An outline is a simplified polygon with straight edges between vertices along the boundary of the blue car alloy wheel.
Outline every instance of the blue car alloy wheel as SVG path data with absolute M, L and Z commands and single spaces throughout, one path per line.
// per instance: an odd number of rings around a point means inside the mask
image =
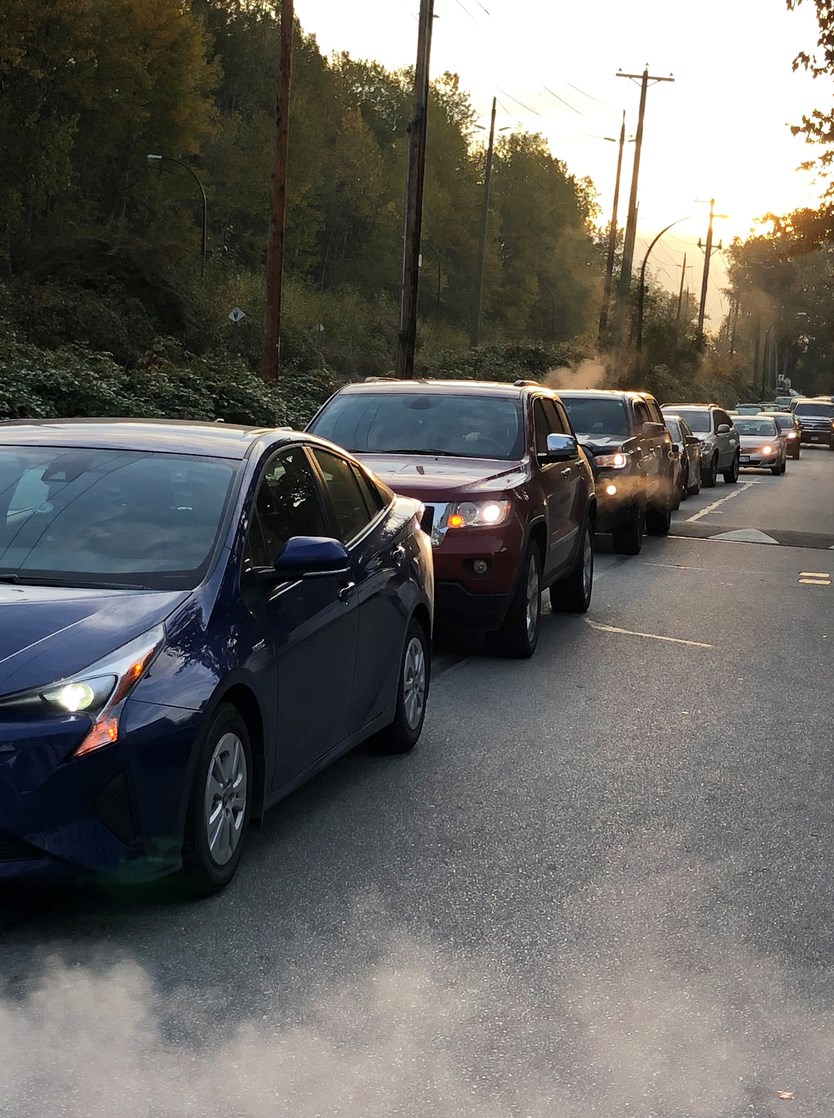
M 94 876 L 134 882 L 177 872 L 190 891 L 204 895 L 226 886 L 239 867 L 250 822 L 365 737 L 396 753 L 411 749 L 422 732 L 429 686 L 434 589 L 431 542 L 419 527 L 420 503 L 396 496 L 349 455 L 315 436 L 281 430 L 163 422 L 74 420 L 8 423 L 0 431 L 0 861 L 0 882 L 56 876 Z

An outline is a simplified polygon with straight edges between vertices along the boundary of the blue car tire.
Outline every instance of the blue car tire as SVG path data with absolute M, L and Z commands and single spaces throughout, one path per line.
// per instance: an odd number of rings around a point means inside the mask
M 400 668 L 395 718 L 391 724 L 378 735 L 376 744 L 382 752 L 393 754 L 407 753 L 416 745 L 423 728 L 430 681 L 431 647 L 425 630 L 416 618 L 412 618 L 407 633 Z
M 251 812 L 254 772 L 251 745 L 246 723 L 236 707 L 224 702 L 216 710 L 200 745 L 189 801 L 183 851 L 183 880 L 189 892 L 203 897 L 224 888 L 234 876 L 242 855 Z

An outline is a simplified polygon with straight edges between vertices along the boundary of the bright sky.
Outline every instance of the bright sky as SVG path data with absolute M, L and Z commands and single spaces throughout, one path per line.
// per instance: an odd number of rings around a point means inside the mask
M 454 70 L 485 120 L 494 94 L 500 100 L 498 124 L 542 132 L 572 174 L 593 179 L 606 221 L 612 209 L 617 148 L 600 137 L 618 136 L 623 109 L 629 136 L 635 134 L 640 84 L 615 76 L 618 70 L 675 77 L 649 87 L 640 172 L 638 240 L 634 268 L 640 267 L 648 243 L 662 227 L 680 218 L 688 218 L 662 238 L 650 256 L 656 278 L 671 290 L 679 289 L 683 252 L 687 254 L 687 286 L 699 293 L 704 259 L 696 241 L 706 238 L 709 198 L 716 198 L 716 212 L 730 216 L 715 222 L 715 242 L 747 235 L 759 215 L 816 204 L 821 188 L 810 173 L 795 170 L 815 150 L 791 135 L 788 125 L 813 109 L 830 105 L 832 83 L 790 69 L 797 52 L 815 50 L 818 29 L 810 0 L 790 14 L 784 0 L 704 0 L 686 5 L 679 0 L 436 0 L 431 75 Z M 415 64 L 418 0 L 296 0 L 296 13 L 305 31 L 314 33 L 323 52 L 345 50 L 354 57 L 376 59 L 392 69 Z M 720 292 L 724 271 L 719 253 L 711 265 L 708 313 L 713 329 L 719 325 L 724 305 Z M 624 163 L 619 224 L 623 224 L 630 183 L 633 144 L 628 144 Z

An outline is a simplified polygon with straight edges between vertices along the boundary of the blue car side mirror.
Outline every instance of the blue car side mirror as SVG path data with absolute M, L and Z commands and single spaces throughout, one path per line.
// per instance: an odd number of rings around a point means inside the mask
M 318 577 L 348 572 L 350 564 L 349 556 L 345 547 L 337 540 L 332 538 L 297 536 L 288 540 L 274 561 L 275 574 L 288 578 L 303 578 Z

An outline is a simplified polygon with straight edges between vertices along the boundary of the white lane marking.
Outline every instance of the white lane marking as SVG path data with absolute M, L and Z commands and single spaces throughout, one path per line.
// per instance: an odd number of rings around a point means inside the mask
M 831 586 L 831 580 L 829 579 L 799 578 L 799 583 L 804 585 Z
M 713 649 L 714 645 L 677 638 L 629 630 L 613 626 L 597 623 L 586 618 L 586 623 L 591 627 L 597 630 L 622 635 L 626 635 L 672 643 L 676 643 L 687 646 L 708 649 Z
M 652 562 L 643 560 L 640 565 L 643 566 L 654 566 L 668 569 L 686 571 L 694 571 L 712 573 L 713 568 L 703 568 L 695 566 L 689 566 L 681 564 L 671 564 Z M 688 539 L 692 537 L 668 537 L 679 539 Z
M 710 513 L 724 503 L 738 496 L 742 492 L 759 483 L 761 479 L 752 479 L 748 481 L 737 485 L 732 492 L 709 505 L 697 513 L 687 519 L 686 523 L 694 523 Z
M 799 571 L 800 577 L 810 578 L 829 579 L 831 576 L 829 572 L 817 572 L 805 571 L 800 573 Z

